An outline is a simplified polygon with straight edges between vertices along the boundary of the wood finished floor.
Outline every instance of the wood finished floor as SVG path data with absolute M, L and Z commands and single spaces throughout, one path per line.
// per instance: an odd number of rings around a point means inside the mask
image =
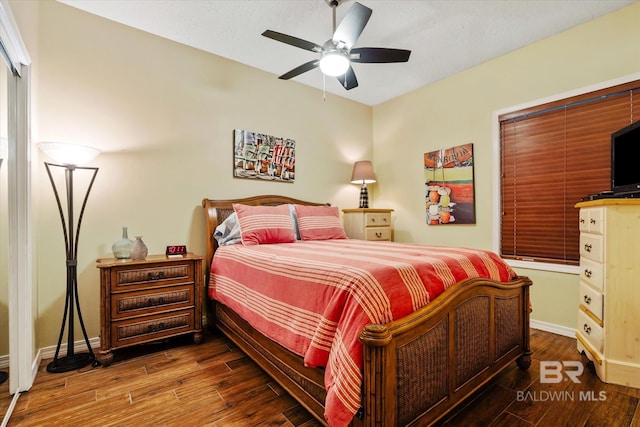
M 51 374 L 46 372 L 47 359 L 42 362 L 34 386 L 20 397 L 7 426 L 78 425 L 93 426 L 320 426 L 313 418 L 255 365 L 223 337 L 207 335 L 203 344 L 195 346 L 189 339 L 181 338 L 116 353 L 113 365 L 107 368 L 88 368 L 82 372 Z M 455 413 L 438 423 L 438 427 L 465 426 L 587 426 L 640 427 L 640 390 L 601 383 L 589 365 L 577 385 L 568 380 L 558 384 L 541 384 L 539 380 L 540 360 L 570 360 L 587 361 L 574 349 L 576 340 L 532 329 L 531 340 L 534 357 L 531 368 L 525 372 L 513 365 L 480 390 Z M 0 410 L 5 411 L 11 400 L 6 382 L 0 386 Z M 607 400 L 589 401 L 579 398 L 581 393 L 598 397 L 602 391 Z M 518 392 L 532 392 L 524 397 L 518 398 Z M 548 398 L 555 392 L 555 398 Z

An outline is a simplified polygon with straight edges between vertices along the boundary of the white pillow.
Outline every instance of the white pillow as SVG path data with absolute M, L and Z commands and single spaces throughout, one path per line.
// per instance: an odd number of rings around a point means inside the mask
M 217 226 L 214 232 L 213 236 L 217 241 L 219 246 L 229 245 L 234 244 L 241 243 L 241 236 L 240 225 L 238 221 L 237 215 L 234 211 L 231 215 L 229 215 L 225 221 Z
M 294 232 L 296 239 L 297 240 L 301 240 L 298 223 L 296 210 L 293 204 L 288 204 L 289 210 L 291 215 L 292 223 L 293 221 Z

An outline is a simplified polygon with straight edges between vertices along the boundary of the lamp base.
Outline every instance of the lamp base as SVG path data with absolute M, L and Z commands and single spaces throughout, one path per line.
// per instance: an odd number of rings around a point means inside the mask
M 80 353 L 69 357 L 69 356 L 62 357 L 55 359 L 47 365 L 47 371 L 51 373 L 59 373 L 66 372 L 78 369 L 84 367 L 89 364 L 93 362 L 95 358 L 93 354 L 85 353 Z
M 368 192 L 367 188 L 366 183 L 363 182 L 361 189 L 359 201 L 359 208 L 368 208 Z

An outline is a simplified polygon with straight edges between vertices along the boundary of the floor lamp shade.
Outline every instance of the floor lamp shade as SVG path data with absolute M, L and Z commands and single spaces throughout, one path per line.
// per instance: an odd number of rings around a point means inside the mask
M 54 358 L 47 366 L 47 371 L 56 373 L 75 370 L 94 362 L 95 356 L 91 347 L 83 320 L 78 297 L 77 262 L 78 247 L 80 228 L 88 197 L 98 171 L 97 167 L 85 167 L 76 165 L 92 160 L 100 151 L 87 147 L 68 144 L 52 143 L 42 143 L 38 145 L 43 152 L 61 164 L 44 162 L 47 173 L 53 189 L 62 225 L 66 255 L 66 292 L 63 318 Z M 80 211 L 76 222 L 74 214 L 74 173 L 85 171 L 90 174 L 90 180 L 82 200 Z M 57 186 L 52 174 L 52 168 L 63 168 L 66 194 L 66 210 L 61 201 Z M 74 346 L 74 329 L 76 313 L 88 352 L 75 353 Z M 66 357 L 59 356 L 65 329 L 67 330 L 67 340 Z
M 364 160 L 366 161 L 358 161 L 354 163 L 351 180 L 351 184 L 361 184 L 361 188 L 359 204 L 359 208 L 368 208 L 368 195 L 367 184 L 373 183 L 377 182 L 371 161 Z

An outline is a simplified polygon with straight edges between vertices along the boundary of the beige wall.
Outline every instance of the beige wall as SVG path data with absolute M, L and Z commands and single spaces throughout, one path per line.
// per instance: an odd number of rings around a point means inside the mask
M 640 4 L 635 4 L 619 11 L 468 70 L 378 106 L 373 109 L 374 137 L 374 161 L 379 180 L 375 206 L 395 208 L 396 239 L 423 243 L 463 245 L 492 248 L 493 222 L 496 215 L 492 202 L 497 190 L 493 184 L 493 171 L 500 166 L 493 162 L 493 115 L 495 111 L 639 72 Z M 425 226 L 423 153 L 469 142 L 474 143 L 475 172 L 476 225 L 444 226 Z M 529 275 L 535 284 L 532 289 L 533 319 L 568 327 L 575 328 L 578 279 L 575 275 L 519 269 L 518 273 Z M 544 215 L 552 215 L 553 207 L 540 206 Z
M 121 226 L 128 225 L 130 235 L 142 235 L 152 254 L 162 252 L 167 244 L 186 244 L 194 252 L 204 254 L 204 217 L 199 205 L 203 197 L 222 198 L 274 193 L 350 207 L 357 203 L 358 187 L 347 184 L 353 160 L 373 158 L 379 182 L 373 186 L 373 207 L 393 207 L 397 240 L 491 248 L 494 212 L 492 114 L 497 110 L 640 71 L 640 60 L 634 40 L 640 40 L 640 3 L 372 108 L 330 95 L 324 103 L 320 91 L 187 47 L 99 18 L 53 1 L 22 0 L 10 4 L 33 60 L 33 142 L 52 140 L 90 145 L 105 151 L 91 164 L 100 168 L 82 224 L 78 265 L 81 302 L 90 338 L 99 335 L 99 281 L 94 259 L 111 255 L 111 244 L 120 237 Z M 441 227 L 425 226 L 422 153 L 468 142 L 474 142 L 477 224 Z M 34 213 L 37 218 L 37 347 L 56 345 L 64 295 L 64 259 L 61 227 L 50 186 L 40 159 L 34 163 Z M 294 138 L 297 144 L 296 184 L 258 182 L 231 178 L 231 135 L 234 127 Z M 576 275 L 519 270 L 533 279 L 533 319 L 570 327 L 575 324 Z
M 90 338 L 99 335 L 99 277 L 94 260 L 112 255 L 111 244 L 121 237 L 121 226 L 129 226 L 129 236 L 142 235 L 150 253 L 163 253 L 168 244 L 186 244 L 189 250 L 204 255 L 204 215 L 200 205 L 202 197 L 227 198 L 263 194 L 283 194 L 307 200 L 327 201 L 340 207 L 355 207 L 360 189 L 349 182 L 353 161 L 371 157 L 371 107 L 329 95 L 324 103 L 321 92 L 294 82 L 277 80 L 276 76 L 91 15 L 53 1 L 15 1 L 10 4 L 33 60 L 34 100 L 33 140 L 80 143 L 104 150 L 91 164 L 100 168 L 85 213 L 80 236 L 78 269 L 81 306 Z M 62 318 L 65 283 L 65 257 L 62 231 L 52 190 L 41 159 L 33 163 L 36 172 L 33 209 L 37 216 L 37 347 L 55 346 Z M 232 175 L 232 129 L 238 128 L 296 139 L 296 178 L 293 184 L 234 179 Z M 77 172 L 78 192 L 83 180 Z

